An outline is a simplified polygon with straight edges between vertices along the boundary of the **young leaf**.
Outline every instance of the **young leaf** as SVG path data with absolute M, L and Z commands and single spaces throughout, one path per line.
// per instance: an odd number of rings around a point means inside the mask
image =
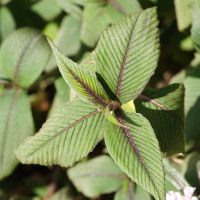
M 0 97 L 0 108 L 1 112 L 0 119 L 1 123 L 0 124 L 0 180 L 12 173 L 18 163 L 18 161 L 13 151 L 16 148 L 21 144 L 26 137 L 32 135 L 34 130 L 32 117 L 29 103 L 28 98 L 25 92 L 19 89 L 17 90 L 12 90 L 7 93 L 4 97 Z
M 178 191 L 183 191 L 185 187 L 189 186 L 189 185 L 182 175 L 183 174 L 181 174 L 173 167 L 171 165 L 168 159 L 164 159 L 163 161 L 164 163 L 166 175 L 165 174 L 165 179 L 174 186 L 177 190 Z
M 115 125 L 114 123 L 108 122 L 107 129 L 105 129 L 105 139 L 106 145 L 110 154 L 119 166 L 132 180 L 138 184 L 144 189 L 154 196 L 158 200 L 165 200 L 165 195 L 164 172 L 162 161 L 162 157 L 160 152 L 159 145 L 154 132 L 150 124 L 147 119 L 140 114 L 136 113 L 130 113 L 124 112 L 117 110 L 116 115 L 118 118 L 119 122 L 129 127 L 128 129 Z
M 145 88 L 141 95 L 134 101 L 136 107 L 136 111 L 140 113 L 149 120 L 155 132 L 157 138 L 159 142 L 162 153 L 163 151 L 164 156 L 169 157 L 175 154 L 180 153 L 184 153 L 184 145 L 185 141 L 184 130 L 185 125 L 184 108 L 184 88 L 183 84 L 174 84 L 158 89 Z
M 94 74 L 86 70 L 82 67 L 60 53 L 60 52 L 48 38 L 48 40 L 50 45 L 53 51 L 56 58 L 59 69 L 63 77 L 68 84 L 83 100 L 88 102 L 98 107 L 104 107 L 110 102 L 109 98 L 101 85 Z
M 41 0 L 39 1 L 32 6 L 31 9 L 44 19 L 44 20 L 49 21 L 53 19 L 59 15 L 60 13 L 61 15 L 62 10 L 58 4 L 56 0 Z
M 109 21 L 106 12 L 106 7 L 101 5 L 89 5 L 91 4 L 84 6 L 83 21 L 81 32 L 81 39 L 83 42 L 85 44 L 90 47 L 94 47 L 99 39 L 100 35 L 102 34 L 103 30 L 109 26 Z
M 104 128 L 106 121 L 107 121 L 104 116 L 104 113 L 96 109 L 96 107 L 90 104 L 85 102 L 79 98 L 74 99 L 76 100 L 66 104 L 59 104 L 55 109 L 53 114 L 47 121 L 43 126 L 39 132 L 35 136 L 27 138 L 24 142 L 15 152 L 20 161 L 25 164 L 31 164 L 49 165 L 58 164 L 64 167 L 67 167 L 72 165 L 77 161 L 88 155 L 89 152 L 93 150 L 94 146 L 103 138 Z
M 195 0 L 175 0 L 175 7 L 177 22 L 178 27 L 179 31 L 183 31 L 185 29 L 189 27 L 192 21 L 191 12 L 190 14 L 189 8 L 192 3 Z
M 199 179 L 198 177 L 197 164 L 200 160 L 200 154 L 196 152 L 194 152 L 188 155 L 187 156 L 184 160 L 183 164 L 182 165 L 182 174 L 183 174 L 185 178 L 191 186 L 196 187 L 195 193 L 200 194 Z
M 21 87 L 25 87 L 26 88 L 30 86 L 38 77 L 42 72 L 44 68 L 48 58 L 50 54 L 50 49 L 46 41 L 44 36 L 37 30 L 30 28 L 22 28 L 15 31 L 6 38 L 3 43 L 1 47 L 0 54 L 0 67 L 7 76 L 16 84 Z
M 16 26 L 15 21 L 12 15 L 12 14 L 7 7 L 0 7 L 0 14 L 1 18 L 0 29 L 0 43 L 14 30 Z
M 142 8 L 138 0 L 120 0 L 110 0 L 107 7 L 107 14 L 112 23 L 116 23 L 119 20 L 125 15 L 127 14 L 131 14 L 142 9 Z
M 200 9 L 197 4 L 197 2 L 194 2 L 191 7 L 192 19 L 193 17 L 191 32 L 192 37 L 194 40 L 196 49 L 200 54 Z
M 75 4 L 74 4 L 73 0 L 57 0 L 57 2 L 60 6 L 65 12 L 79 20 L 83 19 L 82 18 L 82 11 L 80 7 Z
M 158 23 L 156 11 L 156 8 L 154 7 L 141 12 L 126 16 L 116 24 L 109 28 L 105 30 L 101 37 L 96 50 L 97 72 L 97 76 L 99 80 L 102 84 L 107 90 L 109 94 L 112 93 L 112 99 L 118 98 L 121 103 L 124 104 L 137 97 L 142 91 L 152 75 L 157 65 L 159 54 L 159 32 L 157 27 Z
M 49 200 L 73 200 L 75 199 L 73 195 L 70 187 L 65 187 L 61 189 L 56 192 L 53 196 L 48 199 Z
M 151 200 L 151 196 L 144 190 L 139 186 L 134 187 L 134 184 L 131 182 L 130 182 L 128 187 L 124 192 L 123 188 L 117 191 L 114 197 L 114 200 Z
M 127 177 L 108 155 L 107 156 L 103 155 L 88 161 L 88 162 L 79 163 L 74 167 L 68 169 L 68 175 L 70 179 L 79 191 L 83 193 L 85 196 L 90 197 L 94 197 L 104 193 L 108 193 L 116 190 L 121 187 L 123 183 L 123 179 L 127 178 Z

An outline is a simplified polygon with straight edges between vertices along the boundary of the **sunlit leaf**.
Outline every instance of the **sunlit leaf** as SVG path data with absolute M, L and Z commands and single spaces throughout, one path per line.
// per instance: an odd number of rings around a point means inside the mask
M 90 197 L 94 197 L 104 193 L 115 191 L 122 186 L 123 182 L 123 179 L 127 178 L 127 177 L 108 155 L 107 156 L 103 155 L 93 159 L 86 162 L 80 163 L 76 165 L 68 170 L 68 175 L 70 179 L 79 191 L 82 192 L 85 196 Z
M 32 135 L 34 130 L 33 123 L 32 115 L 31 114 L 30 105 L 28 101 L 28 98 L 25 92 L 19 89 L 17 90 L 12 90 L 10 91 L 2 97 L 0 95 L 0 108 L 1 112 L 0 119 L 1 123 L 0 124 L 0 180 L 12 173 L 15 168 L 19 162 L 14 153 L 13 150 L 19 146 L 23 141 L 26 137 Z
M 12 15 L 12 14 L 7 7 L 0 7 L 0 15 L 1 19 L 0 26 L 0 43 L 14 30 L 16 26 L 15 21 Z
M 27 138 L 24 142 L 15 152 L 20 161 L 25 164 L 31 164 L 49 165 L 58 164 L 64 167 L 71 166 L 77 161 L 88 155 L 88 154 L 103 137 L 106 120 L 103 113 L 94 106 L 90 104 L 85 102 L 79 98 L 74 99 L 76 100 L 66 104 L 59 104 L 55 109 L 52 115 L 43 126 L 40 130 L 35 136 Z
M 48 38 L 48 40 L 50 45 L 53 51 L 56 58 L 59 69 L 63 77 L 68 84 L 77 94 L 80 97 L 84 100 L 96 106 L 101 108 L 106 106 L 109 102 L 109 98 L 101 85 L 98 81 L 95 75 L 89 71 L 85 69 L 60 53 L 60 52 Z
M 160 146 L 162 153 L 163 151 L 164 156 L 168 157 L 178 153 L 184 153 L 184 147 L 185 140 L 184 129 L 185 125 L 184 106 L 184 88 L 183 84 L 173 84 L 159 89 L 145 88 L 141 95 L 134 101 L 136 107 L 136 111 L 140 113 L 149 120 L 152 126 L 159 141 Z
M 97 77 L 104 87 L 109 94 L 112 94 L 112 99 L 118 98 L 121 103 L 124 104 L 137 97 L 142 91 L 152 75 L 157 65 L 159 54 L 159 33 L 157 28 L 158 24 L 157 16 L 155 7 L 130 15 L 126 16 L 116 24 L 109 28 L 105 30 L 101 37 L 96 50 L 97 72 Z
M 30 8 L 45 20 L 48 21 L 49 21 L 53 19 L 59 15 L 60 13 L 61 15 L 62 10 L 56 0 L 41 0 L 37 2 Z
M 22 28 L 17 30 L 16 30 L 5 39 L 1 47 L 0 54 L 0 67 L 7 76 L 16 84 L 21 87 L 25 87 L 26 88 L 30 86 L 39 76 L 42 72 L 49 57 L 51 49 L 50 49 L 48 44 L 44 36 L 37 30 L 30 28 Z
M 144 118 L 141 114 L 124 112 L 118 110 L 115 111 L 119 121 L 121 123 L 129 128 L 123 128 L 114 124 L 110 122 L 105 130 L 105 139 L 106 145 L 110 154 L 119 166 L 130 178 L 144 189 L 154 196 L 158 200 L 165 200 L 165 194 L 164 171 L 162 161 L 162 157 L 160 152 L 158 140 L 157 140 L 154 132 L 148 120 Z

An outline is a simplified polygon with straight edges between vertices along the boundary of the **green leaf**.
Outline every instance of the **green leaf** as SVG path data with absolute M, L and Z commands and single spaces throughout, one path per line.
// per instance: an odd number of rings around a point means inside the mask
M 49 22 L 45 27 L 42 32 L 45 36 L 48 36 L 51 40 L 55 39 L 56 36 L 58 32 L 59 27 L 57 23 L 53 22 Z
M 137 200 L 151 200 L 151 196 L 144 190 L 139 186 L 137 184 L 135 188 L 134 185 L 132 182 L 130 182 L 128 188 L 124 191 L 123 192 L 123 188 L 117 191 L 114 197 L 114 200 L 134 200 L 132 199 Z
M 119 166 L 131 179 L 156 198 L 156 200 L 165 200 L 165 195 L 164 172 L 162 158 L 160 151 L 158 142 L 155 134 L 150 124 L 147 119 L 140 114 L 136 113 L 129 113 L 118 110 L 114 112 L 118 118 L 119 122 L 129 127 L 128 129 L 118 126 L 108 121 L 107 129 L 105 129 L 105 139 L 106 145 L 110 154 Z
M 85 44 L 90 47 L 94 47 L 99 39 L 99 38 L 102 33 L 104 29 L 108 27 L 110 22 L 109 22 L 106 11 L 106 7 L 98 4 L 94 6 L 89 4 L 84 7 L 83 20 L 83 22 L 81 32 L 81 39 L 83 42 Z
M 0 145 L 0 180 L 9 175 L 10 175 L 17 165 L 18 161 L 13 151 L 17 147 L 21 144 L 26 137 L 32 135 L 34 130 L 33 121 L 31 112 L 30 105 L 28 98 L 25 92 L 19 89 L 17 90 L 12 90 L 7 93 L 4 97 L 0 97 L 0 109 L 2 114 L 0 116 Z
M 162 88 L 156 89 L 149 88 L 145 88 L 141 95 L 134 101 L 136 109 L 136 112 L 140 113 L 149 120 L 155 132 L 157 138 L 159 142 L 160 146 L 162 152 L 165 157 L 169 157 L 175 154 L 180 153 L 184 153 L 185 136 L 184 131 L 185 124 L 184 109 L 184 88 L 183 84 L 173 84 Z
M 197 2 L 194 2 L 191 7 L 192 19 L 193 17 L 191 32 L 192 38 L 194 39 L 195 45 L 197 52 L 199 52 L 200 54 L 200 9 L 197 4 Z
M 199 114 L 198 110 L 200 107 L 200 93 L 199 89 L 200 81 L 200 65 L 196 66 L 198 67 L 195 67 L 189 71 L 186 78 L 183 83 L 184 83 L 185 87 L 185 103 L 186 123 L 186 140 L 188 141 L 194 137 L 199 135 L 200 131 L 200 128 L 198 123 L 200 114 Z
M 107 7 L 107 12 L 108 16 L 112 23 L 116 23 L 119 20 L 125 15 L 127 14 L 131 14 L 142 9 L 142 8 L 138 0 L 110 0 Z
M 65 56 L 73 56 L 77 54 L 81 47 L 80 35 L 81 21 L 73 17 L 69 16 L 65 16 L 62 21 L 61 24 L 60 28 L 54 40 L 53 41 L 54 43 L 60 50 Z M 52 53 L 48 63 L 46 67 L 45 71 L 50 71 L 56 68 L 56 61 L 54 56 L 53 53 Z
M 109 156 L 107 156 L 103 155 L 93 159 L 86 162 L 80 163 L 76 165 L 68 170 L 68 175 L 70 179 L 73 183 L 77 189 L 78 191 L 82 192 L 85 196 L 90 197 L 94 197 L 104 193 L 109 193 L 115 191 L 122 186 L 123 182 L 123 179 L 127 178 L 127 177 Z
M 80 49 L 81 45 L 80 36 L 81 20 L 75 18 L 70 16 L 65 16 L 63 19 L 59 30 L 54 41 L 55 44 L 64 55 L 68 56 L 72 56 L 77 54 L 77 53 Z
M 80 7 L 75 4 L 74 4 L 73 0 L 56 0 L 57 2 L 64 11 L 70 15 L 80 20 L 82 19 L 82 11 Z
M 164 159 L 164 165 L 165 171 L 166 173 L 165 178 L 168 182 L 168 184 L 165 185 L 169 187 L 169 183 L 172 184 L 176 189 L 176 191 L 183 191 L 185 187 L 189 186 L 189 185 L 182 175 L 183 174 L 181 174 L 173 167 L 171 165 L 168 159 Z M 169 191 L 167 187 L 167 192 L 170 191 L 170 189 Z M 171 186 L 170 187 L 171 189 Z
M 50 49 L 46 40 L 44 36 L 37 30 L 30 28 L 22 28 L 15 31 L 6 38 L 3 43 L 1 47 L 0 54 L 0 67 L 7 76 L 16 84 L 21 87 L 25 87 L 26 88 L 30 86 L 39 76 L 42 72 L 44 68 L 48 58 L 50 54 Z
M 16 26 L 14 18 L 13 18 L 12 14 L 7 7 L 0 7 L 0 15 L 1 19 L 0 28 L 0 43 L 14 30 Z
M 186 156 L 182 165 L 182 174 L 183 174 L 185 178 L 191 186 L 196 187 L 195 193 L 200 194 L 199 181 L 197 167 L 197 165 L 200 160 L 200 154 L 196 152 L 194 152 Z
M 53 196 L 48 199 L 49 200 L 72 200 L 76 199 L 74 198 L 72 193 L 71 188 L 70 189 L 67 185 L 67 187 L 65 187 L 57 191 Z
M 175 0 L 175 7 L 177 22 L 178 27 L 179 31 L 182 31 L 190 26 L 192 21 L 192 17 L 190 12 L 189 10 L 190 6 L 193 2 L 195 0 Z
M 60 52 L 48 38 L 48 40 L 50 45 L 53 51 L 56 58 L 59 69 L 63 77 L 67 83 L 83 100 L 99 107 L 99 108 L 104 107 L 110 102 L 109 98 L 101 85 L 94 74 L 86 70 L 82 67 L 60 53 Z
M 51 116 L 36 135 L 32 137 L 27 138 L 24 142 L 15 152 L 20 161 L 25 164 L 32 164 L 49 165 L 58 164 L 64 167 L 67 167 L 72 165 L 77 161 L 88 155 L 88 154 L 103 137 L 105 123 L 107 121 L 104 116 L 104 113 L 97 109 L 93 106 L 85 102 L 79 98 L 74 99 L 76 100 L 66 104 L 60 104 L 56 107 L 54 112 Z
M 141 12 L 126 16 L 116 24 L 104 31 L 103 35 L 101 37 L 96 50 L 97 72 L 97 76 L 99 80 L 102 84 L 109 94 L 112 93 L 111 97 L 114 101 L 117 97 L 121 103 L 124 104 L 137 97 L 142 91 L 152 75 L 157 65 L 159 54 L 159 32 L 157 27 L 158 23 L 156 11 L 156 8 L 154 7 Z
M 60 77 L 55 80 L 55 85 L 57 93 L 56 93 L 59 99 L 62 103 L 65 103 L 69 101 L 70 93 L 70 88 L 67 84 L 63 78 L 64 77 Z
M 58 4 L 56 0 L 41 0 L 39 1 L 32 6 L 31 9 L 43 18 L 44 20 L 49 21 L 53 19 L 59 15 L 60 13 L 61 15 L 62 10 Z
M 80 65 L 82 66 L 89 71 L 91 71 L 93 73 L 97 72 L 96 71 L 96 66 L 95 55 L 95 51 L 92 51 L 89 55 L 89 56 L 84 59 L 81 63 Z

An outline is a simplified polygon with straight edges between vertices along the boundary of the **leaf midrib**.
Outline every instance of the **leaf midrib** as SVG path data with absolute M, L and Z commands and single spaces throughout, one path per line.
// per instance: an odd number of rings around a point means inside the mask
M 20 66 L 26 53 L 28 49 L 31 45 L 38 37 L 42 36 L 40 33 L 38 34 L 36 34 L 27 44 L 21 55 L 19 60 L 17 64 L 14 76 L 14 80 L 15 84 L 18 84 L 18 77 Z
M 7 138 L 9 126 L 10 120 L 14 106 L 19 95 L 21 91 L 21 89 L 18 89 L 15 94 L 11 103 L 10 108 L 8 114 L 8 116 L 6 122 L 5 131 L 4 133 L 5 137 L 4 135 L 4 140 L 2 148 L 2 153 L 3 151 L 1 159 L 1 164 L 0 168 L 2 168 L 5 156 L 4 157 L 5 149 L 4 151 L 5 147 L 5 146 Z
M 104 104 L 102 105 L 106 106 L 109 104 L 105 101 L 104 101 L 91 90 L 90 87 L 89 87 L 81 80 L 80 79 L 80 78 L 76 76 L 72 70 L 64 63 L 65 66 L 72 75 L 72 77 L 73 75 L 75 79 L 88 91 L 90 95 L 94 97 L 95 99 L 99 101 L 99 103 Z
M 126 136 L 131 144 L 135 150 L 136 154 L 140 157 L 138 158 L 140 159 L 148 174 L 155 187 L 160 198 L 161 199 L 162 199 L 160 195 L 160 193 L 150 173 L 141 155 L 140 154 L 139 150 L 138 150 L 136 145 L 135 144 L 133 140 L 129 134 L 128 130 L 122 127 L 121 127 Z M 124 124 L 121 117 L 120 116 L 120 115 L 117 111 L 116 113 L 118 118 L 121 124 Z
M 175 115 L 162 105 L 158 103 L 158 102 L 151 98 L 143 94 L 140 94 L 138 97 L 142 99 L 144 99 L 151 102 L 152 103 L 158 107 L 159 107 L 168 113 L 177 120 L 182 127 L 184 127 L 182 123 L 178 118 L 178 117 L 175 116 Z
M 87 119 L 92 116 L 102 111 L 103 110 L 98 110 L 94 112 L 93 112 L 79 120 L 72 124 L 71 124 L 67 127 L 62 130 L 52 137 L 41 146 L 31 154 L 28 156 L 32 156 L 34 154 L 49 143 L 51 141 L 54 139 L 59 135 L 65 131 L 69 129 L 74 126 L 80 122 L 85 120 L 86 119 Z
M 116 1 L 112 0 L 110 0 L 110 4 L 118 10 L 124 14 L 126 14 L 126 13 L 122 7 L 120 7 L 120 6 Z
M 126 51 L 122 65 L 122 66 L 118 82 L 117 87 L 116 97 L 119 98 L 119 95 L 121 84 L 123 73 L 126 63 L 126 61 L 130 47 L 131 43 L 135 28 L 136 25 L 139 17 L 140 17 L 141 13 L 137 16 L 137 18 L 132 29 L 132 30 L 129 41 L 128 46 L 126 50 Z

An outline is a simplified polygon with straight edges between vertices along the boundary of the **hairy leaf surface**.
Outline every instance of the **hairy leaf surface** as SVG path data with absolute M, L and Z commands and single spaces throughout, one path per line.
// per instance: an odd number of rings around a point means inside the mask
M 185 141 L 184 130 L 185 125 L 184 108 L 184 88 L 183 84 L 174 84 L 158 89 L 145 88 L 141 95 L 134 101 L 136 107 L 136 111 L 140 113 L 149 120 L 154 130 L 160 145 L 161 151 L 163 152 L 164 156 L 168 157 L 178 153 L 184 153 L 184 145 Z
M 1 47 L 0 54 L 0 67 L 7 76 L 16 84 L 21 87 L 25 87 L 26 88 L 30 86 L 39 76 L 42 72 L 49 57 L 51 50 L 44 36 L 37 30 L 30 28 L 21 28 L 16 30 L 5 39 Z
M 112 99 L 118 98 L 122 104 L 124 104 L 137 97 L 142 91 L 152 75 L 157 65 L 159 54 L 159 32 L 157 27 L 158 23 L 156 11 L 156 7 L 150 8 L 144 11 L 125 16 L 125 17 L 116 24 L 109 28 L 105 30 L 101 37 L 96 50 L 97 72 L 97 76 L 100 81 L 105 88 L 109 88 L 107 90 L 109 94 L 112 93 Z
M 124 112 L 117 110 L 116 114 L 120 123 L 122 123 L 129 128 L 123 128 L 114 124 L 109 122 L 106 130 L 105 131 L 105 139 L 106 145 L 110 154 L 119 166 L 132 180 L 138 184 L 144 189 L 154 196 L 158 200 L 165 200 L 165 194 L 164 171 L 162 161 L 162 157 L 160 151 L 158 141 L 154 132 L 150 124 L 147 119 L 140 114 L 136 113 L 130 113 Z
M 85 102 L 79 98 L 74 99 L 76 100 L 66 104 L 60 104 L 56 107 L 54 112 L 41 129 L 35 136 L 27 138 L 21 146 L 15 151 L 17 156 L 23 164 L 31 164 L 49 165 L 58 164 L 64 167 L 71 166 L 77 161 L 88 155 L 88 154 L 103 137 L 103 130 L 105 125 L 106 119 L 104 116 L 104 113 L 99 110 L 94 106 L 90 104 Z
M 0 119 L 1 123 L 0 124 L 0 180 L 12 173 L 19 161 L 16 157 L 13 151 L 16 148 L 21 144 L 26 137 L 32 135 L 34 130 L 32 117 L 30 108 L 30 104 L 27 96 L 25 92 L 19 89 L 17 90 L 11 90 L 2 97 L 0 97 L 0 108 L 1 112 Z
M 16 26 L 15 21 L 12 15 L 12 14 L 7 7 L 0 7 L 0 15 L 1 19 L 0 26 L 0 43 L 14 30 Z
M 112 159 L 108 156 L 103 155 L 93 159 L 86 162 L 80 163 L 73 167 L 68 170 L 68 175 L 70 179 L 79 191 L 83 193 L 85 196 L 90 197 L 94 197 L 104 193 L 106 193 L 114 191 L 121 187 L 123 183 L 123 179 L 127 178 L 127 177 L 121 169 L 116 165 Z
M 60 53 L 60 52 L 48 38 L 48 40 L 50 45 L 53 51 L 56 58 L 59 69 L 63 77 L 68 84 L 83 100 L 88 102 L 99 107 L 105 107 L 108 103 L 110 101 L 109 98 L 101 85 L 98 81 L 95 75 L 89 71 L 85 69 Z
M 53 19 L 59 15 L 60 13 L 61 15 L 62 10 L 60 6 L 59 5 L 56 0 L 41 0 L 37 2 L 30 8 L 45 20 L 48 21 L 49 21 Z

